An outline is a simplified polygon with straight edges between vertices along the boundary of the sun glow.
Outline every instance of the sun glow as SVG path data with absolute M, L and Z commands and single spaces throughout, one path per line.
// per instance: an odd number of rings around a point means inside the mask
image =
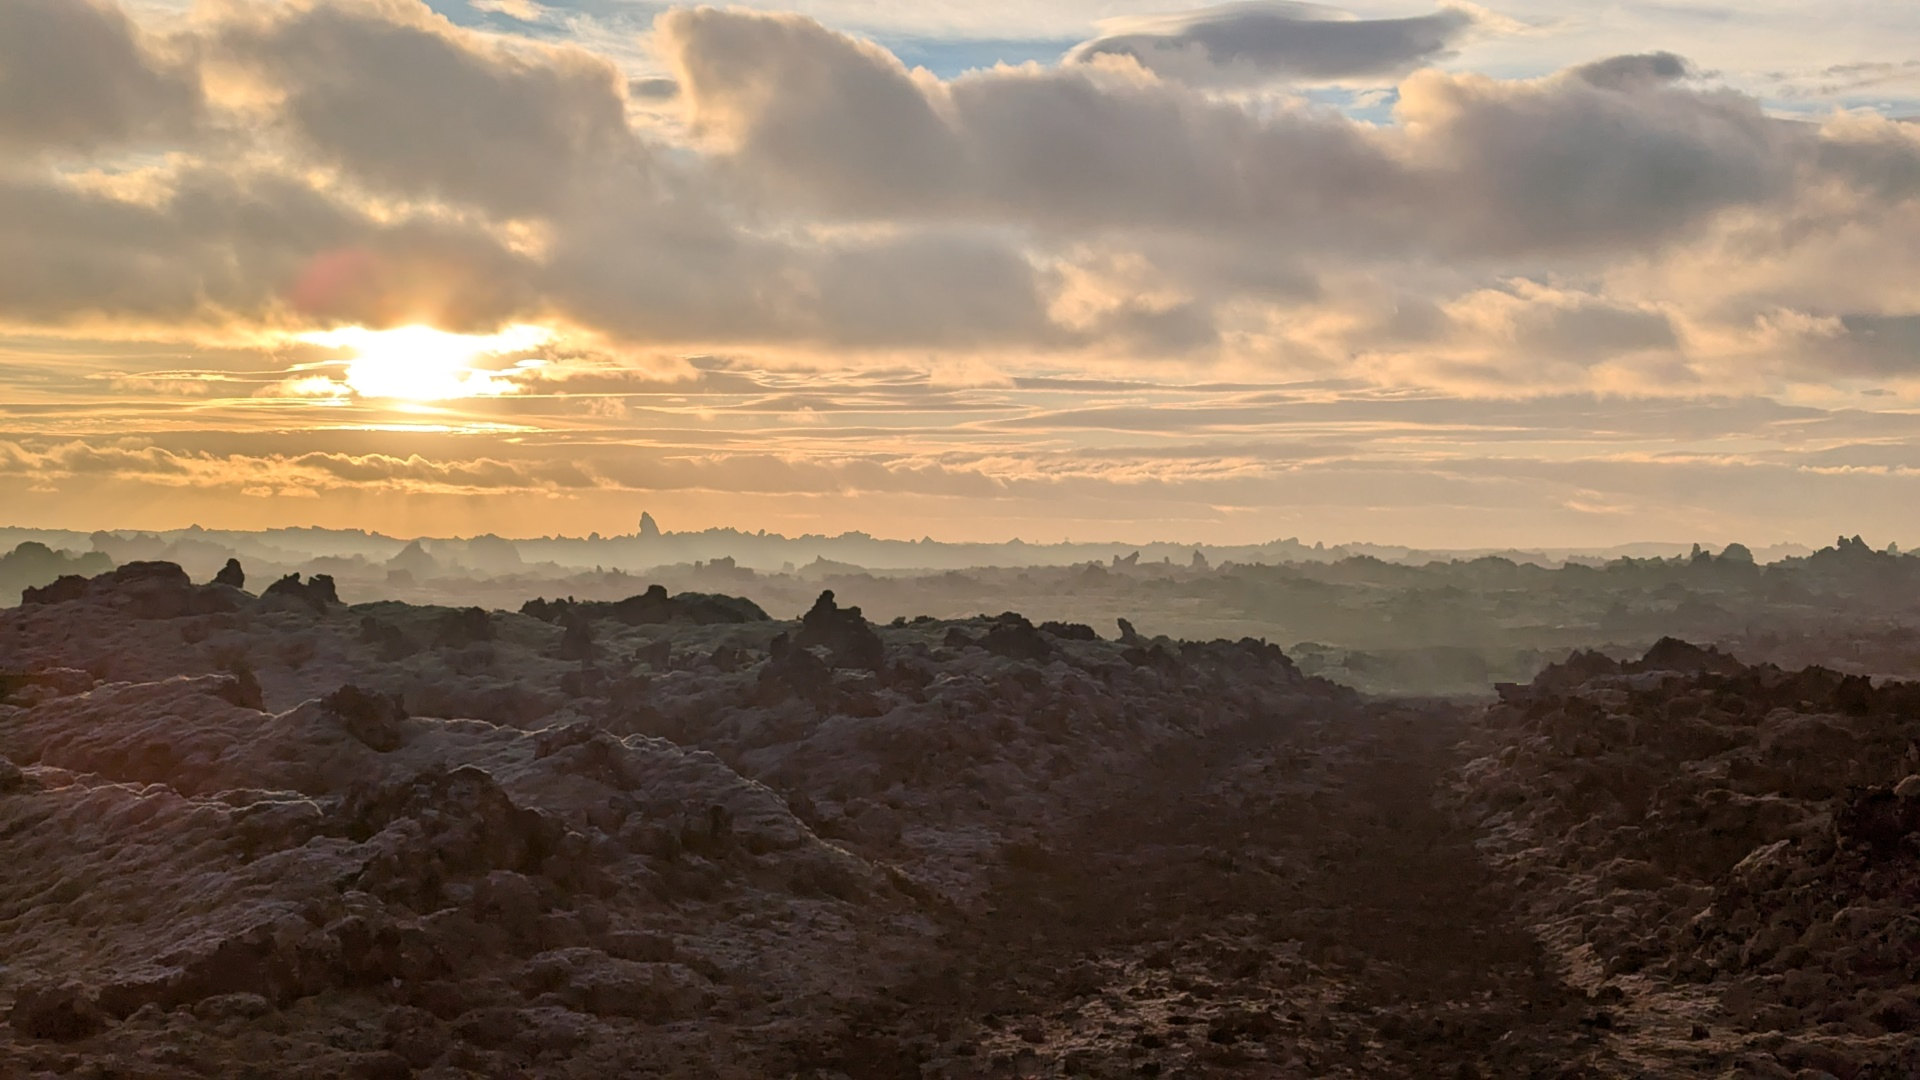
M 384 330 L 350 327 L 300 334 L 297 340 L 330 348 L 352 350 L 344 381 L 360 397 L 429 401 L 509 393 L 513 385 L 498 371 L 479 366 L 479 361 L 534 349 L 554 338 L 551 329 L 520 324 L 491 335 L 455 334 L 420 324 Z

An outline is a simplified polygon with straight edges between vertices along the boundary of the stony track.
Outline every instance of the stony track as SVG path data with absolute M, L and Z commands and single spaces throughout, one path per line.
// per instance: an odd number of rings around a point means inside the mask
M 1070 831 L 1012 855 L 1000 868 L 989 913 L 955 918 L 921 976 L 815 1043 L 795 1046 L 790 1067 L 803 1077 L 1249 1076 L 1254 1077 L 1575 1077 L 1623 1075 L 1608 1066 L 1605 1011 L 1565 985 L 1533 939 L 1508 914 L 1510 906 L 1465 832 L 1436 806 L 1435 791 L 1454 763 L 1450 748 L 1465 710 L 1445 703 L 1375 704 L 1309 727 L 1252 724 L 1198 738 L 1157 758 L 1146 772 L 1111 778 Z

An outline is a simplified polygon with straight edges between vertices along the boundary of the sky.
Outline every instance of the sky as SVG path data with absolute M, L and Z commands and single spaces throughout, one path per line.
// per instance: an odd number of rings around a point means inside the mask
M 667 529 L 736 528 L 968 540 L 1372 541 L 1429 547 L 1600 546 L 1639 540 L 1920 542 L 1920 6 L 1902 2 L 1365 4 L 821 0 L 702 9 L 624 0 L 7 0 L 0 4 L 0 523 L 50 528 L 349 526 L 406 535 L 627 533 L 646 509 Z

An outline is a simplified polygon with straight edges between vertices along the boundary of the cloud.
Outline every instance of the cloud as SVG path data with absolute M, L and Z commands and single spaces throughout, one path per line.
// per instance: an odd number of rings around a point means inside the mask
M 0 463 L 47 480 L 101 479 L 176 487 L 238 490 L 256 488 L 278 491 L 374 490 L 402 494 L 477 494 L 591 489 L 603 485 L 598 478 L 569 461 L 511 462 L 482 456 L 455 460 L 434 460 L 416 454 L 403 457 L 384 453 L 353 454 L 326 452 L 256 455 L 174 449 L 132 439 L 101 445 L 75 440 L 36 446 L 0 440 Z
M 911 74 L 892 54 L 797 15 L 753 14 L 734 9 L 682 8 L 666 12 L 656 24 L 656 39 L 674 69 L 698 131 L 748 150 L 756 161 L 799 183 L 829 185 L 836 200 L 882 200 L 883 207 L 896 207 L 901 193 L 935 191 L 962 171 L 961 148 L 937 112 L 938 83 Z
M 428 318 L 448 328 L 505 319 L 527 301 L 519 260 L 482 232 L 456 223 L 419 220 L 380 221 L 362 210 L 287 176 L 194 168 L 169 178 L 152 201 L 120 198 L 49 178 L 0 179 L 0 319 L 47 327 L 112 321 L 159 328 L 191 323 L 218 330 L 234 320 L 256 326 L 315 320 L 387 325 Z
M 246 69 L 279 98 L 278 112 L 285 124 L 323 160 L 374 186 L 406 196 L 457 199 L 509 217 L 551 210 L 586 184 L 631 182 L 644 168 L 644 157 L 625 120 L 626 80 L 610 61 L 581 49 L 528 42 L 507 45 L 455 27 L 420 4 L 397 0 L 332 0 L 280 7 L 224 24 L 217 39 L 225 59 Z
M 1621 55 L 1577 66 L 1569 70 L 1572 76 L 1606 89 L 1629 90 L 1676 81 L 1693 73 L 1692 65 L 1684 58 L 1669 52 Z
M 0 155 L 48 150 L 85 150 L 145 137 L 180 133 L 193 122 L 202 104 L 199 80 L 191 67 L 163 56 L 152 41 L 115 5 L 105 0 L 9 0 L 0 6 Z
M 1675 239 L 1722 209 L 1781 199 L 1817 146 L 1812 134 L 1767 117 L 1755 100 L 1731 92 L 1689 89 L 1659 77 L 1677 60 L 1632 56 L 1548 78 L 1514 81 L 1422 70 L 1401 85 L 1395 127 L 1380 129 L 1326 113 L 1283 110 L 1261 115 L 1170 82 L 1085 67 L 998 69 L 940 82 L 908 71 L 887 53 L 799 18 L 703 9 L 664 16 L 661 42 L 679 68 L 692 117 L 757 184 L 826 212 L 870 219 L 908 214 L 1023 224 L 1037 230 L 1227 230 L 1293 249 L 1421 255 L 1512 255 L 1628 249 Z
M 431 322 L 459 331 L 541 321 L 624 348 L 772 353 L 882 365 L 922 349 L 954 364 L 991 356 L 1003 375 L 1099 364 L 1118 376 L 1165 364 L 1204 365 L 1209 377 L 1347 378 L 1475 392 L 1666 388 L 1691 394 L 1717 380 L 1795 379 L 1834 369 L 1813 345 L 1867 339 L 1848 327 L 1920 314 L 1907 243 L 1920 234 L 1920 138 L 1911 126 L 1845 115 L 1818 126 L 1771 117 L 1755 98 L 1708 84 L 1672 53 L 1611 57 L 1533 79 L 1423 69 L 1399 82 L 1391 124 L 1364 123 L 1330 110 L 1227 98 L 1124 62 L 1004 67 L 941 80 L 877 46 L 798 16 L 700 8 L 663 14 L 652 39 L 672 76 L 636 80 L 591 51 L 456 27 L 413 0 L 301 0 L 286 5 L 216 10 L 168 47 L 201 58 L 214 92 L 168 156 L 131 159 L 104 143 L 85 169 L 31 165 L 0 178 L 0 318 L 12 326 L 99 332 L 186 325 L 253 335 L 344 324 Z M 1304 8 L 1231 7 L 1184 18 L 1189 29 L 1277 19 L 1395 42 L 1383 25 L 1465 15 L 1450 9 L 1408 20 L 1333 20 Z M 131 71 L 161 70 L 160 52 L 113 9 L 82 6 L 134 47 Z M 628 126 L 638 85 L 657 85 L 687 122 Z M 1884 371 L 1853 349 L 1848 370 Z
M 1424 16 L 1366 20 L 1321 5 L 1277 0 L 1233 3 L 1173 15 L 1115 20 L 1102 35 L 1077 46 L 1066 57 L 1070 63 L 1090 63 L 1105 57 L 1125 57 L 1164 77 L 1203 86 L 1245 86 L 1277 81 L 1330 82 L 1356 78 L 1377 79 L 1397 75 L 1442 57 L 1482 20 L 1474 11 L 1452 6 Z

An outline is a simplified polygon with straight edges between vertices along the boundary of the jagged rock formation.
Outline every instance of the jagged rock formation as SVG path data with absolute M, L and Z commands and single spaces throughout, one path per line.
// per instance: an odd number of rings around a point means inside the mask
M 1527 917 L 1590 989 L 1611 995 L 1621 1038 L 1677 1073 L 1868 1078 L 1920 1076 L 1920 778 L 1920 685 L 1872 682 L 1816 668 L 1790 672 L 1668 640 L 1634 663 L 1581 653 L 1541 674 L 1530 686 L 1503 686 L 1503 702 L 1487 713 L 1473 744 L 1486 754 L 1464 770 L 1460 804 L 1486 834 L 1485 847 L 1527 891 Z
M 74 575 L 64 576 L 43 588 L 23 590 L 22 606 L 62 604 L 73 601 L 94 601 L 108 603 L 134 619 L 168 619 L 233 611 L 237 603 L 224 588 L 194 585 L 179 565 L 163 562 L 131 562 L 91 579 Z
M 1051 846 L 1059 832 L 1122 791 L 1117 780 L 1162 749 L 1232 727 L 1286 736 L 1356 706 L 1347 691 L 1302 676 L 1278 650 L 1255 643 L 1163 647 L 1155 663 L 1135 663 L 1089 632 L 1040 630 L 1016 616 L 876 629 L 824 596 L 809 622 L 773 623 L 739 605 L 673 597 L 667 622 L 615 605 L 549 605 L 559 627 L 528 614 L 339 603 L 326 580 L 277 582 L 259 598 L 150 566 L 124 568 L 0 615 L 0 861 L 0 1017 L 0 1070 L 188 1076 L 293 1075 L 789 1075 L 810 1065 L 820 1037 L 939 957 L 952 927 L 991 905 L 995 868 Z M 926 1054 L 959 1063 L 976 1036 L 959 1034 Z M 592 643 L 589 657 L 557 655 L 575 626 Z M 949 629 L 978 644 L 949 649 Z
M 885 646 L 857 607 L 839 609 L 830 589 L 821 593 L 813 606 L 802 618 L 800 632 L 794 643 L 798 649 L 822 648 L 826 650 L 834 667 L 861 669 L 877 673 L 885 661 Z
M 56 551 L 39 542 L 25 541 L 0 557 L 0 604 L 11 604 L 19 599 L 24 589 L 43 587 L 63 576 L 87 577 L 108 571 L 114 565 L 108 556 L 97 551 L 80 554 L 67 551 Z
M 158 684 L 107 684 L 24 708 L 0 707 L 0 748 L 10 768 L 0 803 L 0 849 L 12 869 L 0 887 L 6 966 L 4 1012 L 18 1041 L 0 1042 L 0 1068 L 68 1069 L 78 1057 L 131 1063 L 155 1045 L 171 1049 L 143 1075 L 239 1075 L 261 1065 L 333 1075 L 399 1075 L 428 1067 L 491 1075 L 563 1059 L 616 1074 L 726 1073 L 725 1026 L 781 1024 L 779 1012 L 829 995 L 823 974 L 872 981 L 908 904 L 881 868 L 822 842 L 774 795 L 707 756 L 640 736 L 621 739 L 583 724 L 526 732 L 478 722 L 412 718 L 387 697 L 351 687 L 277 715 L 232 704 L 223 676 L 178 677 Z M 800 910 L 813 930 L 773 948 L 751 944 Z M 248 1027 L 264 1018 L 294 1036 L 276 1052 L 249 1046 Z M 698 1016 L 720 1020 L 710 1029 L 667 1026 Z M 825 950 L 858 942 L 857 954 L 828 959 Z
M 323 574 L 314 574 L 304 584 L 298 574 L 289 574 L 270 585 L 262 595 L 262 600 L 273 601 L 309 608 L 318 614 L 325 614 L 330 606 L 340 603 L 333 577 Z
M 1305 674 L 1263 640 L 1192 642 L 1004 615 L 873 623 L 824 592 L 802 620 L 774 620 L 731 598 L 649 591 L 621 603 L 528 602 L 525 612 L 340 603 L 326 581 L 278 583 L 260 598 L 153 563 L 54 587 L 0 620 L 0 1075 L 932 1077 L 1096 1076 L 1900 1078 L 1915 1074 L 1920 884 L 1920 688 L 1813 669 L 1790 673 L 1669 638 L 1632 661 L 1581 651 L 1484 709 L 1448 702 L 1375 702 Z
M 768 614 L 750 601 L 734 597 L 685 591 L 671 597 L 663 586 L 652 585 L 643 593 L 615 602 L 575 601 L 571 599 L 548 601 L 542 598 L 529 601 L 520 608 L 522 613 L 549 622 L 560 622 L 568 612 L 576 612 L 587 618 L 609 618 L 630 626 L 682 623 L 709 625 L 768 621 Z
M 237 558 L 229 558 L 214 579 L 214 584 L 227 586 L 236 589 L 244 589 L 245 583 L 245 575 L 243 567 Z

